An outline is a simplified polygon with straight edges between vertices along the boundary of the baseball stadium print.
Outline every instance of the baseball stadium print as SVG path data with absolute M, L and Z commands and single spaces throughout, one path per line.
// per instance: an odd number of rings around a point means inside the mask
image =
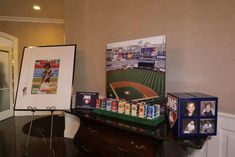
M 107 44 L 107 63 L 106 61 L 107 80 L 106 84 L 107 90 L 107 97 L 111 98 L 115 98 L 124 99 L 128 101 L 132 100 L 137 101 L 144 101 L 163 100 L 165 97 L 165 83 L 166 61 L 166 51 L 165 36 L 157 36 L 155 37 L 145 38 L 133 40 L 114 43 Z

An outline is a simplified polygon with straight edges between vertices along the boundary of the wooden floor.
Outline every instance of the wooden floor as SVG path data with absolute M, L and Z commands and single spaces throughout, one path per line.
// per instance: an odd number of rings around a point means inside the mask
M 50 145 L 49 138 L 44 137 L 38 138 L 40 137 L 32 137 L 31 135 L 28 150 L 25 149 L 25 146 L 27 138 L 27 134 L 22 131 L 23 126 L 30 121 L 31 117 L 25 116 L 20 116 L 16 117 L 13 117 L 0 122 L 0 157 L 22 157 L 26 156 L 31 157 L 70 157 L 85 156 L 74 146 L 73 139 L 70 139 L 61 137 L 57 137 L 53 138 L 52 148 L 52 152 L 49 148 Z

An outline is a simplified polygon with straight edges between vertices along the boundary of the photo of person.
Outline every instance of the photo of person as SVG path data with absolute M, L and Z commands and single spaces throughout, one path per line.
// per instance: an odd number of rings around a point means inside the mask
M 34 94 L 56 94 L 58 81 L 59 71 L 60 60 L 58 59 L 52 59 L 50 60 L 37 60 L 35 61 L 33 77 L 32 85 L 32 89 L 31 93 Z
M 186 119 L 188 120 L 183 120 L 183 133 L 186 134 L 193 134 L 197 132 L 197 124 L 196 120 Z
M 45 62 L 44 69 L 44 70 L 41 77 L 40 92 L 45 92 L 49 90 L 49 85 L 52 72 L 51 67 L 51 65 L 48 61 L 46 64 Z
M 197 115 L 196 104 L 196 103 L 192 101 L 187 101 L 189 102 L 186 102 L 184 110 L 184 115 L 187 116 L 196 116 Z
M 202 101 L 201 104 L 201 116 L 214 116 L 215 114 L 215 101 Z
M 200 133 L 204 134 L 213 133 L 214 133 L 214 128 L 215 130 L 214 125 L 214 121 L 215 123 L 214 119 L 201 119 L 200 122 Z

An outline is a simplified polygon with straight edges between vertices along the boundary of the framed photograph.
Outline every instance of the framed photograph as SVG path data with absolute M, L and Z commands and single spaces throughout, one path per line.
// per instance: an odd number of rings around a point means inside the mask
M 214 116 L 215 114 L 215 101 L 201 101 L 201 106 L 200 104 L 201 108 L 200 110 L 201 112 L 201 116 Z
M 76 51 L 76 45 L 62 45 L 58 46 L 50 46 L 32 47 L 28 47 L 24 48 L 23 56 L 22 61 L 19 81 L 16 98 L 15 105 L 15 110 L 26 110 L 30 107 L 39 110 L 47 110 L 52 107 L 56 110 L 63 110 L 70 109 L 71 102 L 72 88 L 73 79 L 74 71 L 74 66 Z
M 200 133 L 203 134 L 214 134 L 215 130 L 215 120 L 213 119 L 201 119 L 200 122 Z
M 106 71 L 107 75 L 106 84 L 106 95 L 108 98 L 119 99 L 124 99 L 128 101 L 164 102 L 165 98 L 165 87 L 166 65 L 166 36 L 162 35 L 163 36 L 158 36 L 131 40 L 112 43 L 107 44 L 106 55 Z
M 97 100 L 99 98 L 99 94 L 96 92 L 77 92 L 76 97 L 76 108 L 92 109 L 96 107 L 96 98 Z
M 196 134 L 197 132 L 197 120 L 195 119 L 183 119 L 183 129 L 182 127 L 183 134 Z
M 190 101 L 186 101 L 183 106 L 184 108 L 183 112 L 184 110 L 184 116 L 190 117 L 194 117 L 198 115 L 198 105 L 196 101 L 192 101 L 188 100 Z

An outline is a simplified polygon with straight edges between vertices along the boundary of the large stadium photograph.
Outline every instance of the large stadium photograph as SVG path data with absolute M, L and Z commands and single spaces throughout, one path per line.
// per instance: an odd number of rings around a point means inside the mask
M 165 83 L 166 61 L 165 36 L 158 36 L 156 37 L 146 38 L 140 39 L 121 42 L 113 43 L 107 45 L 107 53 L 106 68 L 107 74 L 106 87 L 106 93 L 108 98 L 113 98 L 124 99 L 128 101 L 148 101 L 163 100 L 165 97 Z

